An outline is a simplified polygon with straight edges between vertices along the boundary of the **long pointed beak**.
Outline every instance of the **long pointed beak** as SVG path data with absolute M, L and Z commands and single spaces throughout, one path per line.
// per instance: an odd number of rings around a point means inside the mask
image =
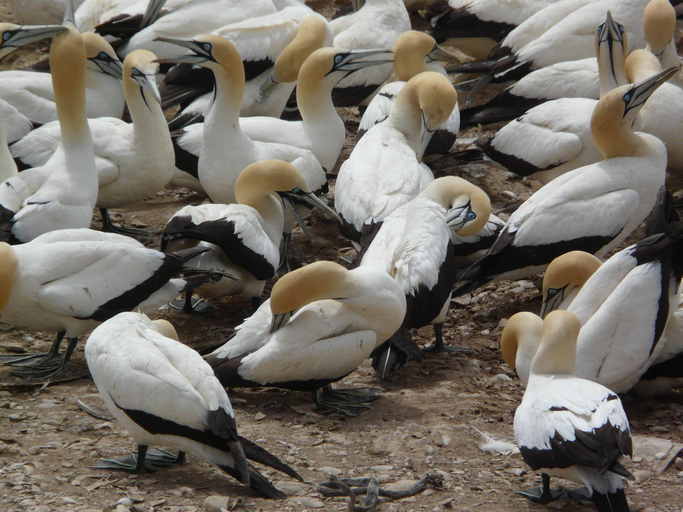
M 117 59 L 103 59 L 96 57 L 89 60 L 97 65 L 100 70 L 105 74 L 111 76 L 120 80 L 123 74 L 123 70 L 122 63 Z
M 636 84 L 624 94 L 623 98 L 625 105 L 624 116 L 631 110 L 642 106 L 647 100 L 660 86 L 671 78 L 680 70 L 680 66 L 673 66 Z
M 608 9 L 605 20 L 603 24 L 604 27 L 601 31 L 601 41 L 609 37 L 614 41 L 623 42 L 624 26 L 614 20 L 612 16 L 610 11 Z
M 545 294 L 543 297 L 543 301 L 541 306 L 540 315 L 541 318 L 545 318 L 546 315 L 558 308 L 564 297 L 564 288 L 560 291 L 551 298 L 546 299 Z
M 157 102 L 161 104 L 161 97 L 159 89 L 156 80 L 155 75 L 148 75 L 146 74 L 142 76 L 134 76 L 133 78 L 144 90 L 148 91 Z
M 333 210 L 323 199 L 319 197 L 315 194 L 311 192 L 301 197 L 304 201 L 311 205 L 311 206 L 319 208 L 325 212 L 334 219 L 339 222 L 341 221 L 336 211 Z
M 3 31 L 3 37 L 0 43 L 0 49 L 12 47 L 13 48 L 19 48 L 24 46 L 56 35 L 69 29 L 62 25 L 34 25 L 32 26 L 22 26 L 12 32 Z M 4 34 L 8 33 L 12 34 L 6 40 Z
M 163 37 L 156 37 L 155 41 L 163 42 L 184 48 L 189 50 L 193 53 L 179 55 L 173 57 L 156 59 L 156 62 L 161 64 L 176 63 L 201 64 L 212 59 L 209 57 L 196 41 L 191 40 L 187 40 Z
M 427 60 L 430 62 L 449 62 L 453 61 L 460 62 L 460 58 L 453 53 L 447 50 L 443 47 L 437 44 L 427 55 Z
M 455 208 L 447 211 L 445 217 L 446 222 L 449 228 L 455 231 L 459 230 L 465 225 L 466 221 L 466 217 L 463 213 L 463 208 Z
M 335 65 L 330 72 L 339 71 L 346 71 L 353 72 L 367 67 L 389 63 L 393 62 L 393 51 L 386 49 L 369 49 L 367 50 L 353 50 L 340 55 L 345 55 L 345 58 Z
M 143 15 L 141 24 L 141 28 L 147 27 L 147 26 L 156 21 L 159 17 L 160 12 L 166 3 L 167 0 L 150 0 L 150 1 Z

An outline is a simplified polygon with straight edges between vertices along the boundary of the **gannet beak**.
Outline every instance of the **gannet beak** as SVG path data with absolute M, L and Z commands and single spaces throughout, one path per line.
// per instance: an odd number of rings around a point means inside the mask
M 372 49 L 370 50 L 354 50 L 337 54 L 334 58 L 334 63 L 332 68 L 327 74 L 337 71 L 346 71 L 350 73 L 367 67 L 389 63 L 393 62 L 393 51 L 386 49 Z
M 642 106 L 658 87 L 667 81 L 679 71 L 680 66 L 673 66 L 634 85 L 624 94 L 623 99 L 625 106 L 623 115 L 626 116 L 628 112 Z
M 146 74 L 142 72 L 138 69 L 134 67 L 131 77 L 142 89 L 148 91 L 158 103 L 161 103 L 161 96 L 157 84 L 155 75 L 151 74 Z
M 0 58 L 9 54 L 16 49 L 43 39 L 50 38 L 69 29 L 62 25 L 34 25 L 32 26 L 18 26 L 17 28 L 5 30 L 0 33 Z
M 469 222 L 476 219 L 476 214 L 472 209 L 471 211 L 470 203 L 465 204 L 465 205 L 450 209 L 446 213 L 445 218 L 446 222 L 450 229 L 457 232 L 465 226 Z
M 314 193 L 310 192 L 305 192 L 298 189 L 290 191 L 277 193 L 282 197 L 292 203 L 304 203 L 313 208 L 319 208 L 336 220 L 340 223 L 340 219 L 337 213 L 321 198 Z
M 623 42 L 624 38 L 624 26 L 613 19 L 610 11 L 608 10 L 606 15 L 605 22 L 598 26 L 598 31 L 600 35 L 599 40 L 601 42 L 608 42 L 612 41 Z
M 547 300 L 544 294 L 543 301 L 540 312 L 540 317 L 543 318 L 549 313 L 559 308 L 560 304 L 564 298 L 566 287 L 564 287 L 559 289 L 551 295 L 547 293 Z
M 92 62 L 98 67 L 103 74 L 119 79 L 121 79 L 123 70 L 121 61 L 113 58 L 104 52 L 101 52 L 94 57 L 89 59 Z
M 158 19 L 161 10 L 166 3 L 167 0 L 150 0 L 150 1 L 143 15 L 143 17 L 140 27 L 146 27 Z
M 436 44 L 432 50 L 427 54 L 427 62 L 446 62 L 455 61 L 460 62 L 460 59 L 453 53 L 447 50 L 440 45 Z
M 194 53 L 175 56 L 174 57 L 157 59 L 156 62 L 161 64 L 174 63 L 185 63 L 198 65 L 210 61 L 214 61 L 211 51 L 213 46 L 210 43 L 162 37 L 157 37 L 155 41 L 163 42 L 188 49 Z

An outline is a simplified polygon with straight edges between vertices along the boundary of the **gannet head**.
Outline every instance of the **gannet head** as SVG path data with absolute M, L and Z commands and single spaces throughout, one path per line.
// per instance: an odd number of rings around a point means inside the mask
M 485 225 L 491 213 L 491 204 L 488 195 L 480 188 L 459 177 L 447 176 L 436 179 L 425 188 L 421 194 L 432 199 L 446 209 L 446 221 L 451 229 L 461 236 L 468 236 L 478 233 Z
M 276 59 L 273 72 L 273 81 L 283 83 L 296 81 L 301 67 L 304 62 L 312 52 L 324 46 L 331 37 L 327 28 L 327 22 L 321 17 L 312 15 L 303 19 L 295 37 L 285 48 Z
M 650 50 L 656 55 L 662 52 L 672 41 L 676 28 L 676 12 L 674 8 L 668 0 L 650 0 L 644 10 L 643 18 L 644 30 L 644 35 Z
M 93 71 L 99 72 L 117 79 L 121 79 L 122 75 L 122 64 L 111 45 L 101 36 L 92 32 L 84 32 L 82 36 L 85 48 L 87 63 L 87 68 Z
M 394 58 L 394 67 L 398 80 L 406 81 L 425 70 L 425 61 L 430 62 L 458 60 L 458 57 L 452 54 L 436 43 L 433 37 L 424 32 L 412 30 L 401 33 L 393 48 Z
M 128 85 L 132 85 L 140 88 L 143 93 L 143 98 L 146 103 L 148 97 L 159 103 L 161 102 L 160 93 L 156 81 L 156 76 L 159 66 L 155 54 L 147 50 L 135 50 L 127 55 L 124 61 L 123 68 L 123 76 Z
M 624 27 L 612 18 L 610 11 L 608 11 L 604 22 L 597 27 L 595 40 L 596 52 L 600 73 L 600 93 L 603 95 L 610 90 L 627 81 L 624 71 L 624 63 L 627 51 L 627 39 Z
M 554 310 L 544 320 L 540 346 L 532 362 L 532 372 L 536 374 L 555 374 L 574 375 L 576 365 L 576 345 L 581 326 L 580 322 L 574 313 L 562 310 Z
M 176 330 L 172 323 L 167 320 L 163 319 L 158 319 L 151 322 L 152 326 L 155 330 L 161 334 L 166 337 L 174 340 L 179 341 L 179 338 Z
M 542 304 L 540 314 L 543 318 L 550 312 L 558 308 L 562 301 L 576 288 L 581 288 L 585 283 L 602 264 L 598 258 L 589 253 L 582 251 L 572 251 L 555 258 L 547 267 L 543 279 Z
M 512 370 L 518 370 L 518 375 L 522 369 L 517 369 L 517 356 L 518 352 L 523 352 L 530 362 L 537 350 L 541 339 L 543 327 L 543 320 L 538 316 L 529 312 L 519 312 L 509 318 L 506 323 L 501 335 L 500 345 L 502 358 Z
M 22 26 L 11 23 L 0 23 L 0 60 L 19 48 L 43 39 L 50 38 L 68 29 L 62 25 L 48 25 Z
M 457 93 L 447 77 L 435 72 L 423 72 L 410 79 L 399 95 L 398 103 L 403 103 L 402 97 L 406 98 L 418 112 L 421 117 L 424 128 L 428 131 L 433 132 L 448 119 L 457 104 Z

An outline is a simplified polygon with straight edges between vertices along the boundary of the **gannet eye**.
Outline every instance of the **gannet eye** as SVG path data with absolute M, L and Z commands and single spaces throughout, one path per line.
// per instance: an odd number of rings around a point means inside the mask
M 3 31 L 2 37 L 3 41 L 7 41 L 14 35 L 14 31 L 5 31 L 4 33 Z
M 628 103 L 629 102 L 631 101 L 633 95 L 633 91 L 631 90 L 628 91 L 628 92 L 624 94 L 623 98 L 624 102 Z
M 549 288 L 547 292 L 548 297 L 550 298 L 555 296 L 556 295 L 560 292 L 560 288 Z
M 199 43 L 199 45 L 207 54 L 211 54 L 212 50 L 212 44 L 208 42 L 201 42 L 203 43 Z
M 334 64 L 337 65 L 341 64 L 345 58 L 345 55 L 343 54 L 336 54 L 334 58 Z
M 475 219 L 477 216 L 475 212 L 471 211 L 469 211 L 466 215 L 466 221 L 470 221 Z

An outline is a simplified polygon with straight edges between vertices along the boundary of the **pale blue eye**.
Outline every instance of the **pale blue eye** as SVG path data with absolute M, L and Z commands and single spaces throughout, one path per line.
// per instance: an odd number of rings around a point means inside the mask
M 477 216 L 475 212 L 471 211 L 469 211 L 466 216 L 466 220 L 469 221 L 470 221 L 476 218 Z

